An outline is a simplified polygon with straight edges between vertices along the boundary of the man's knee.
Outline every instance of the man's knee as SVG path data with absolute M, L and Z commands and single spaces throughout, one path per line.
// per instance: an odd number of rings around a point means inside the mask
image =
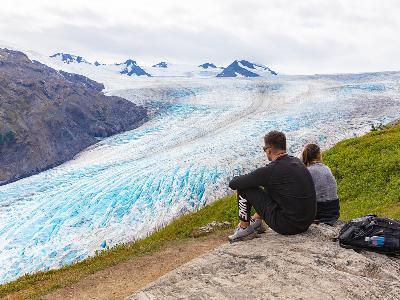
M 239 195 L 244 198 L 251 202 L 251 198 L 257 197 L 260 193 L 261 192 L 263 192 L 263 189 L 260 187 L 256 187 L 258 188 L 254 188 L 242 189 L 237 191 L 238 195 L 239 197 Z

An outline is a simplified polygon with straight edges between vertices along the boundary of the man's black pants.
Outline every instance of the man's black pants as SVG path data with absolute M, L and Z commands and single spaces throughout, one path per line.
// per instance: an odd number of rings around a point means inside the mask
M 269 194 L 260 187 L 258 188 L 254 188 L 239 190 L 237 192 L 237 197 L 239 213 L 239 218 L 241 221 L 250 222 L 251 216 L 251 209 L 253 206 L 256 212 L 257 212 L 270 228 L 279 233 L 285 235 L 297 234 L 302 232 L 305 230 L 300 230 L 295 226 L 288 221 L 282 214 L 279 207 L 275 201 L 271 198 Z

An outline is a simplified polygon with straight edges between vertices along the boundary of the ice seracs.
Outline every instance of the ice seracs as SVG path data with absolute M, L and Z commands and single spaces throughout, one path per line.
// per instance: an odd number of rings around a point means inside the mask
M 277 75 L 277 73 L 266 66 L 259 64 L 253 63 L 246 60 L 236 60 L 222 71 L 222 72 L 217 75 L 217 77 L 261 77 L 266 76 Z

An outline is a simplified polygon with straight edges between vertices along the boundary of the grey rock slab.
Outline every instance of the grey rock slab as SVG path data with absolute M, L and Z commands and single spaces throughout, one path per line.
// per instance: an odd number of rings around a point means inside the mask
M 128 298 L 141 300 L 148 299 L 400 299 L 400 259 L 369 252 L 362 252 L 358 253 L 350 249 L 341 248 L 332 238 L 338 235 L 340 226 L 312 225 L 306 233 L 293 236 L 282 236 L 270 230 L 259 237 L 250 241 L 225 244 L 165 275 Z

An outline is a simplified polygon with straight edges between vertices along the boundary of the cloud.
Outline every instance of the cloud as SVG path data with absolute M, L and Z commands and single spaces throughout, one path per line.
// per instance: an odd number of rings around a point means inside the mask
M 0 37 L 4 41 L 47 54 L 63 51 L 79 54 L 92 61 L 117 62 L 131 57 L 148 65 L 161 60 L 199 64 L 205 61 L 212 61 L 224 66 L 237 58 L 248 58 L 268 65 L 279 72 L 294 73 L 358 72 L 400 69 L 399 46 L 400 22 L 396 14 L 400 9 L 400 2 L 388 0 L 377 1 L 369 0 L 327 0 L 323 1 L 311 0 L 298 1 L 280 0 L 259 1 L 255 0 L 198 0 L 150 0 L 140 3 L 133 1 L 90 1 L 66 0 L 54 1 L 46 0 L 36 1 L 14 0 L 12 4 L 2 4 L 0 11 Z

